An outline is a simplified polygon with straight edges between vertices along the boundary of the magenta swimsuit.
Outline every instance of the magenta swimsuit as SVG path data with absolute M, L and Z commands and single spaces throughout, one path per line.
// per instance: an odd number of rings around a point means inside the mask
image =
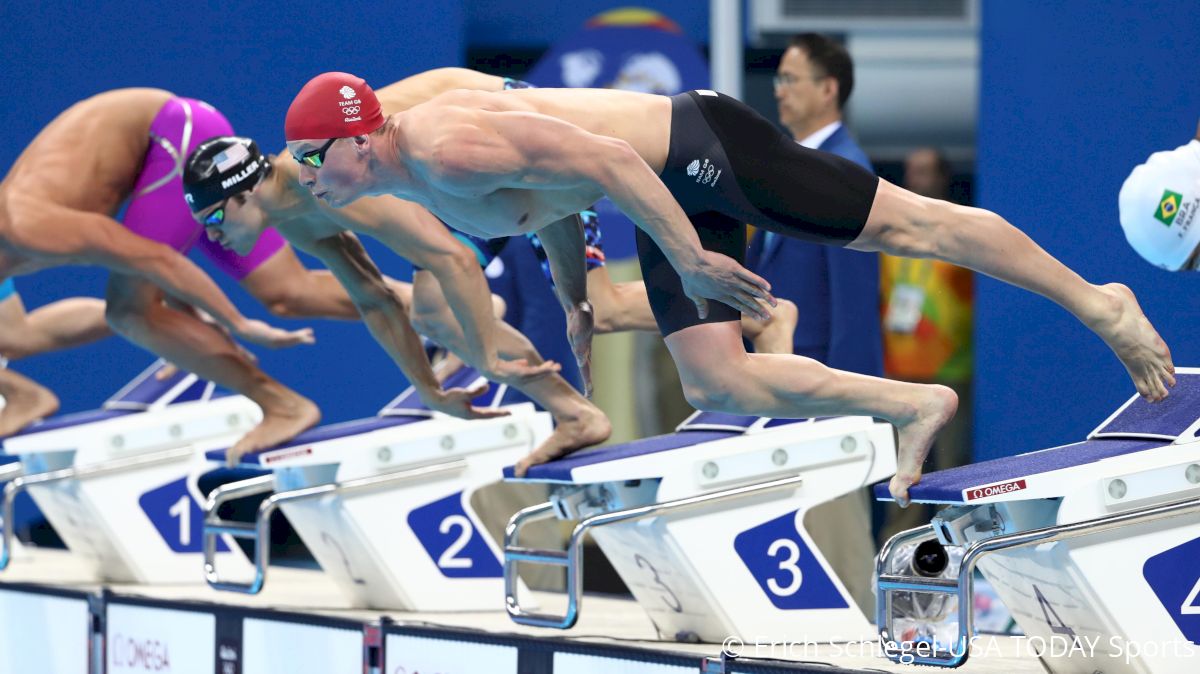
M 232 135 L 234 130 L 224 116 L 208 103 L 188 98 L 175 97 L 165 104 L 153 121 L 150 130 L 151 143 L 123 220 L 124 224 L 130 231 L 185 253 L 195 245 L 223 271 L 239 282 L 285 246 L 285 240 L 272 228 L 267 228 L 249 255 L 241 256 L 204 236 L 204 229 L 194 218 L 183 196 L 182 179 L 183 167 L 189 153 L 202 142 L 212 137 Z

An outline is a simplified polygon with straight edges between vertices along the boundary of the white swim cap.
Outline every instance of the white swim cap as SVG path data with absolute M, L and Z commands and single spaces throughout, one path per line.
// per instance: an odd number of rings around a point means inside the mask
M 1151 264 L 1172 271 L 1180 270 L 1200 244 L 1200 140 L 1194 140 L 1174 150 L 1152 154 L 1146 162 L 1134 168 L 1122 186 L 1119 196 L 1120 221 L 1127 239 L 1135 251 Z

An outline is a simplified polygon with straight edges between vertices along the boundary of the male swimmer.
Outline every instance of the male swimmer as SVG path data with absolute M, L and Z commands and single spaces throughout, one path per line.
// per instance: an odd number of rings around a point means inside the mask
M 445 324 L 423 330 L 492 380 L 517 387 L 552 413 L 556 421 L 555 432 L 540 451 L 566 451 L 606 440 L 612 430 L 606 416 L 557 374 L 558 364 L 542 359 L 525 337 L 493 316 L 488 287 L 475 255 L 420 206 L 389 197 L 362 200 L 352 208 L 335 211 L 319 202 L 297 182 L 298 167 L 290 159 L 280 163 L 263 155 L 251 139 L 224 135 L 204 142 L 187 158 L 183 185 L 196 219 L 204 224 L 209 238 L 228 250 L 251 251 L 264 231 L 277 231 L 298 247 L 321 260 L 345 288 L 370 331 L 412 384 L 424 403 L 433 409 L 462 416 L 481 417 L 505 413 L 472 409 L 469 402 L 484 389 L 443 391 L 406 310 L 353 232 L 371 235 L 424 269 L 414 277 L 414 302 L 429 302 L 429 283 L 437 284 L 456 310 Z
M 786 236 L 911 257 L 933 257 L 973 269 L 1046 296 L 1077 316 L 1116 352 L 1145 398 L 1161 399 L 1174 379 L 1170 353 L 1125 286 L 1088 284 L 995 213 L 921 197 L 876 178 L 850 162 L 797 145 L 746 105 L 711 91 L 692 91 L 669 98 L 615 90 L 522 90 L 503 92 L 454 91 L 386 119 L 374 95 L 361 79 L 344 73 L 324 73 L 305 85 L 290 106 L 284 126 L 290 152 L 303 163 L 300 180 L 317 196 L 338 207 L 367 194 L 391 194 L 420 203 L 452 227 L 485 237 L 538 231 L 551 257 L 579 249 L 580 232 L 563 218 L 607 195 L 638 224 L 639 255 L 655 315 L 680 373 L 689 402 L 702 409 L 779 417 L 863 414 L 891 420 L 900 433 L 899 468 L 890 486 L 893 497 L 905 505 L 908 487 L 917 482 L 933 437 L 955 412 L 958 399 L 948 388 L 891 381 L 839 372 L 797 356 L 747 354 L 742 346 L 738 310 L 760 315 L 769 296 L 761 280 L 741 268 L 745 221 Z M 560 263 L 582 276 L 582 257 Z M 559 290 L 575 291 L 584 284 L 558 281 Z M 577 295 L 568 302 L 573 307 L 587 298 Z M 708 309 L 705 297 L 722 303 Z
M 587 294 L 593 308 L 596 332 L 602 334 L 637 330 L 653 331 L 656 325 L 643 281 L 614 283 L 605 265 L 601 232 L 597 215 L 592 211 L 586 210 L 579 213 L 584 232 Z M 401 112 L 451 90 L 466 89 L 495 92 L 533 87 L 527 83 L 461 68 L 441 68 L 420 73 L 375 91 L 385 115 Z M 792 338 L 799 313 L 793 302 L 781 300 L 769 320 L 759 321 L 748 318 L 742 321 L 743 331 L 758 353 L 790 353 Z M 446 325 L 448 309 L 443 296 L 437 292 L 424 294 L 431 300 L 423 303 L 419 295 L 414 305 L 418 323 L 430 327 L 432 337 L 440 325 Z M 510 241 L 508 237 L 489 239 L 453 231 L 455 236 L 475 252 L 484 266 Z M 548 279 L 553 283 L 552 270 L 543 245 L 535 232 L 525 237 L 533 248 Z M 589 388 L 591 379 L 586 372 L 589 358 L 584 353 L 579 363 Z M 423 314 L 428 311 L 441 311 L 442 321 L 428 321 Z M 428 286 L 437 289 L 433 282 Z
M 278 314 L 352 318 L 357 315 L 345 292 L 327 272 L 307 272 L 279 236 L 272 232 L 243 257 L 199 239 L 202 232 L 184 201 L 181 182 L 182 164 L 190 148 L 209 136 L 233 132 L 225 118 L 208 104 L 156 89 L 125 89 L 103 93 L 73 105 L 44 128 L 20 156 L 0 185 L 0 279 L 62 264 L 98 264 L 111 270 L 106 307 L 108 322 L 123 336 L 176 364 L 249 397 L 263 407 L 264 421 L 234 445 L 233 456 L 284 441 L 317 422 L 320 413 L 308 400 L 263 373 L 226 333 L 267 346 L 287 346 L 312 341 L 311 330 L 283 331 L 242 316 L 209 277 L 179 253 L 197 243 L 211 259 Z M 122 224 L 111 218 L 127 200 Z M 163 290 L 179 301 L 167 303 Z M 215 327 L 201 311 L 220 323 Z
M 490 377 L 502 381 L 511 377 L 486 345 L 490 331 L 498 358 L 541 364 L 542 359 L 528 339 L 508 325 L 477 314 L 477 297 L 487 289 L 480 268 L 493 260 L 509 239 L 486 240 L 450 231 L 422 207 L 391 197 L 361 200 L 339 211 L 324 206 L 298 183 L 299 167 L 289 158 L 263 157 L 254 142 L 246 138 L 229 137 L 210 140 L 191 154 L 184 170 L 184 187 L 198 220 L 207 224 L 208 237 L 235 251 L 253 249 L 262 233 L 272 227 L 296 245 L 315 254 L 340 275 L 351 295 L 363 298 L 363 315 L 374 333 L 423 395 L 436 395 L 436 382 L 429 378 L 424 357 L 411 350 L 410 336 L 393 347 L 390 339 L 408 330 L 402 309 L 386 311 L 375 305 L 388 300 L 377 286 L 377 270 L 349 231 L 376 237 L 415 265 L 411 327 L 466 359 Z M 598 333 L 654 329 L 654 321 L 643 283 L 614 284 L 606 270 L 596 214 L 586 211 L 579 214 L 587 239 L 588 294 L 597 298 L 595 316 Z M 556 417 L 557 435 L 533 455 L 556 454 L 607 438 L 608 429 L 599 412 L 556 375 L 540 381 L 512 381 Z M 519 87 L 521 83 L 468 70 L 448 68 L 415 75 L 378 91 L 385 112 L 399 112 L 454 88 L 478 88 L 496 91 Z M 789 304 L 769 323 L 754 322 L 749 332 L 758 352 L 789 351 L 796 314 L 795 305 Z M 224 185 L 229 176 L 246 174 L 246 178 L 207 196 L 206 186 Z M 549 273 L 540 242 L 532 235 L 529 240 Z M 361 264 L 344 265 L 347 247 Z M 483 326 L 483 336 L 471 336 L 479 327 Z M 461 323 L 455 316 L 466 313 Z

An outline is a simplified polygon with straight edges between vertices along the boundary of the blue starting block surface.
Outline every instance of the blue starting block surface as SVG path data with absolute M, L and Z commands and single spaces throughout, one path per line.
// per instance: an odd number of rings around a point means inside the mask
M 522 481 L 534 482 L 574 483 L 573 471 L 581 467 L 610 462 L 645 455 L 663 452 L 739 436 L 742 432 L 726 431 L 688 431 L 646 438 L 628 443 L 589 450 L 583 450 L 556 461 L 531 467 Z M 510 466 L 504 469 L 504 478 L 515 479 L 514 467 Z
M 1151 404 L 1135 394 L 1082 442 L 993 460 L 924 475 L 921 482 L 908 490 L 912 501 L 940 503 L 960 503 L 1025 490 L 1036 476 L 1069 469 L 1085 470 L 1087 465 L 1124 455 L 1162 448 L 1173 443 L 1190 441 L 1195 437 L 1200 417 L 1200 369 L 1182 368 L 1177 371 L 1177 383 L 1166 400 Z M 882 500 L 892 500 L 886 484 L 875 486 L 875 495 Z M 1051 496 L 1045 489 L 1039 489 L 1038 498 Z
M 7 437 L 13 438 L 27 436 L 104 421 L 147 411 L 153 408 L 229 396 L 228 392 L 219 392 L 211 382 L 193 377 L 187 371 L 177 371 L 169 377 L 159 378 L 157 374 L 167 366 L 161 359 L 145 370 L 106 401 L 101 408 L 58 416 L 36 422 L 18 432 Z M 188 379 L 192 380 L 189 385 L 184 382 Z
M 54 417 L 46 420 L 37 422 L 8 437 L 22 437 L 87 424 L 98 422 L 139 413 L 132 409 L 124 410 L 97 409 Z
M 410 387 L 385 406 L 376 416 L 318 427 L 305 432 L 286 442 L 242 457 L 241 466 L 264 466 L 264 455 L 282 450 L 301 449 L 320 443 L 356 436 L 388 428 L 407 425 L 432 418 L 432 411 L 422 403 L 414 388 Z M 468 367 L 463 367 L 446 378 L 442 388 L 470 387 L 484 381 L 477 371 Z M 508 387 L 501 385 L 491 385 L 487 392 L 471 401 L 477 407 L 498 407 Z M 206 459 L 225 462 L 228 448 L 206 451 Z M 271 462 L 268 456 L 266 463 Z
M 1193 368 L 1181 369 L 1177 373 L 1175 387 L 1170 389 L 1168 397 L 1160 402 L 1149 402 L 1139 396 L 1134 396 L 1094 431 L 1089 437 L 1145 437 L 1173 441 L 1180 440 L 1187 441 L 1197 437 L 1197 430 L 1200 426 L 1200 374 Z
M 1019 491 L 1025 487 L 1016 484 L 1038 475 L 1065 469 L 1082 467 L 1106 459 L 1162 447 L 1164 442 L 1148 439 L 1096 439 L 1025 454 L 997 459 L 927 474 L 919 483 L 908 490 L 912 501 L 940 503 L 962 503 L 972 500 L 972 491 L 995 485 L 1009 485 L 1012 491 Z M 875 485 L 875 496 L 881 500 L 892 500 L 887 483 Z
M 804 419 L 775 419 L 708 412 L 697 412 L 680 425 L 674 433 L 646 438 L 622 444 L 580 451 L 553 462 L 531 467 L 524 478 L 515 478 L 514 467 L 510 466 L 504 469 L 505 479 L 533 482 L 574 483 L 573 472 L 582 467 L 675 450 L 744 435 L 756 429 L 809 422 Z
M 324 442 L 368 433 L 386 428 L 401 426 L 427 420 L 428 416 L 380 416 L 361 419 L 318 427 L 305 432 L 286 442 L 253 454 L 248 454 L 242 457 L 241 465 L 254 466 L 264 465 L 262 458 L 264 453 L 296 448 L 301 448 Z M 206 451 L 206 459 L 224 462 L 228 448 Z

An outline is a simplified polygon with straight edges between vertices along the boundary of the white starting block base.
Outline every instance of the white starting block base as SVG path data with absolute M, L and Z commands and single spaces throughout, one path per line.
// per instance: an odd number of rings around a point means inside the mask
M 440 608 L 466 611 L 503 609 L 503 571 L 498 544 L 492 540 L 470 503 L 474 492 L 499 481 L 503 467 L 520 459 L 542 443 L 552 432 L 551 417 L 528 403 L 506 406 L 509 416 L 468 421 L 406 406 L 416 396 L 408 391 L 375 417 L 312 429 L 278 447 L 242 458 L 246 466 L 273 471 L 274 493 L 263 506 L 278 505 L 316 560 L 354 607 L 424 611 Z M 212 566 L 206 573 L 215 588 L 253 593 L 267 583 L 261 555 L 256 557 L 256 575 L 251 583 L 240 582 L 247 577 Z M 229 528 L 213 514 L 228 491 L 239 489 L 236 483 L 217 489 L 208 503 L 207 537 Z M 472 370 L 461 370 L 445 385 L 468 386 L 482 380 Z M 265 510 L 259 508 L 259 528 L 238 535 L 256 541 L 260 552 L 265 544 L 262 526 Z M 220 450 L 208 453 L 211 460 L 225 460 Z M 498 407 L 504 387 L 498 386 L 493 405 Z
M 213 674 L 213 659 L 192 663 L 184 658 L 201 640 L 197 635 L 176 637 L 165 625 L 172 622 L 206 624 L 216 619 L 218 637 L 229 613 L 245 615 L 240 634 L 242 674 L 360 673 L 364 671 L 362 652 L 348 653 L 347 641 L 363 642 L 363 633 L 351 633 L 354 625 L 381 628 L 386 646 L 382 668 L 369 670 L 389 673 L 433 671 L 517 674 L 516 661 L 542 657 L 548 666 L 527 670 L 548 674 L 587 674 L 618 671 L 624 674 L 694 674 L 701 672 L 776 674 L 852 674 L 864 671 L 913 672 L 912 668 L 859 652 L 870 648 L 854 643 L 824 644 L 807 648 L 797 645 L 760 649 L 760 658 L 752 658 L 754 646 L 743 646 L 743 659 L 728 663 L 728 669 L 700 669 L 703 658 L 719 658 L 720 646 L 657 641 L 655 628 L 641 606 L 630 600 L 587 594 L 588 609 L 569 632 L 515 625 L 499 612 L 395 613 L 344 609 L 345 600 L 333 582 L 319 572 L 274 567 L 271 582 L 257 596 L 216 591 L 205 585 L 108 585 L 107 609 L 109 654 L 128 653 L 129 637 L 154 646 L 147 652 L 170 654 L 173 673 Z M 24 607 L 39 599 L 59 600 L 52 593 L 64 590 L 95 593 L 102 589 L 95 584 L 48 583 L 50 575 L 70 578 L 80 570 L 70 556 L 56 551 L 33 550 L 38 564 L 15 566 L 0 581 L 0 612 L 15 602 L 5 600 L 17 593 Z M 969 674 L 1040 674 L 1045 671 L 1020 637 L 996 637 L 983 653 L 983 645 L 960 671 Z M 268 653 L 257 651 L 254 643 L 268 635 L 299 634 L 327 653 L 318 665 L 300 642 L 271 642 Z M 58 665 L 36 669 L 39 674 L 89 674 L 84 662 L 63 663 L 64 655 L 45 653 L 42 662 Z M 37 651 L 63 640 L 61 635 L 43 635 L 44 643 L 5 644 L 10 632 L 0 629 L 0 671 L 6 671 L 5 654 L 12 648 Z M 165 617 L 159 632 L 153 624 L 136 634 L 124 628 L 140 604 L 153 603 L 149 615 Z M 553 606 L 555 595 L 534 593 L 537 599 Z M 109 674 L 146 670 L 110 666 Z M 341 660 L 331 662 L 329 653 L 344 652 Z M 0 613 L 0 626 L 14 617 Z M 76 625 L 61 627 L 74 633 Z M 322 626 L 331 621 L 345 625 Z
M 805 528 L 804 515 L 814 508 L 895 474 L 895 453 L 892 427 L 863 416 L 811 420 L 777 420 L 712 413 L 695 413 L 672 434 L 575 453 L 557 461 L 531 468 L 521 481 L 549 484 L 557 490 L 548 505 L 523 510 L 510 520 L 505 563 L 510 574 L 519 562 L 566 566 L 570 601 L 565 612 L 526 612 L 524 598 L 509 590 L 508 608 L 516 623 L 569 628 L 584 604 L 573 600 L 580 588 L 579 542 L 588 531 L 664 637 L 719 643 L 730 635 L 746 640 L 804 635 L 817 640 L 870 639 L 875 631 Z M 532 550 L 520 545 L 520 530 L 528 523 L 551 516 L 579 522 L 565 552 Z
M 899 589 L 906 592 L 943 583 L 941 591 L 968 602 L 970 590 L 962 580 L 976 562 L 1025 634 L 1072 647 L 1075 657 L 1045 661 L 1051 674 L 1193 674 L 1200 671 L 1200 441 L 1200 369 L 1177 368 L 1178 383 L 1164 402 L 1148 403 L 1135 396 L 1080 442 L 933 473 L 909 490 L 913 501 L 949 505 L 936 516 L 930 528 L 897 535 L 893 543 L 936 537 L 944 545 L 963 550 L 963 565 L 950 571 L 953 578 L 913 578 L 904 574 L 881 579 L 879 587 L 895 593 L 895 578 L 913 584 Z M 883 601 L 878 622 L 886 634 L 892 613 Z M 970 633 L 969 616 L 959 616 L 960 634 Z M 895 545 L 890 542 L 880 554 L 886 559 Z M 947 667 L 951 658 L 938 658 Z
M 203 454 L 213 443 L 221 445 L 234 441 L 262 419 L 258 406 L 243 396 L 216 394 L 214 385 L 184 371 L 160 378 L 161 362 L 151 366 L 97 410 L 48 418 L 2 441 L 6 454 L 20 457 L 25 474 L 7 484 L 5 501 L 9 503 L 19 488 L 27 490 L 71 551 L 90 562 L 91 574 L 98 579 L 144 583 L 201 580 L 202 498 L 196 480 L 211 468 Z M 232 566 L 248 569 L 248 563 L 229 541 L 221 541 L 219 554 Z

